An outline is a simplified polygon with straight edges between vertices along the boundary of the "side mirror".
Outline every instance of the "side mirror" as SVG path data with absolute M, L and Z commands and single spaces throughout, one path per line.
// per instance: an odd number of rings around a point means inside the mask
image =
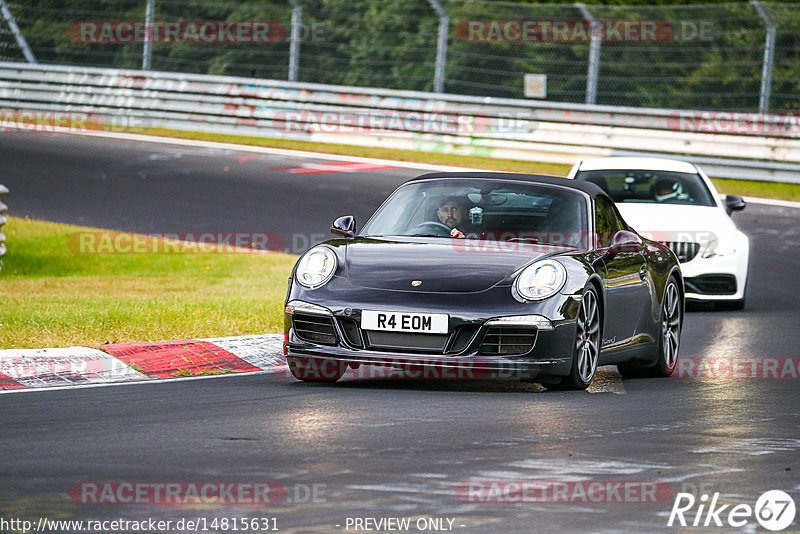
M 625 230 L 620 230 L 614 234 L 611 245 L 609 249 L 609 254 L 617 254 L 623 252 L 640 252 L 642 248 L 643 244 L 642 238 L 637 234 L 633 232 Z
M 355 236 L 356 228 L 356 221 L 354 217 L 350 215 L 337 218 L 332 224 L 330 230 L 332 234 L 347 238 L 352 238 Z
M 746 207 L 746 203 L 741 196 L 733 195 L 726 195 L 725 200 L 725 205 L 726 211 L 730 216 L 733 211 L 738 211 L 742 210 Z

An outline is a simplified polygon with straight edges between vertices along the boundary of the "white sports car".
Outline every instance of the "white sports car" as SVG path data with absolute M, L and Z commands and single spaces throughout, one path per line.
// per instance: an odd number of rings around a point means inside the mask
M 749 256 L 749 238 L 737 228 L 730 215 L 734 211 L 745 209 L 745 202 L 740 196 L 727 195 L 723 201 L 708 176 L 696 166 L 687 162 L 669 159 L 644 157 L 608 157 L 581 161 L 575 164 L 568 174 L 568 178 L 592 182 L 604 189 L 615 202 L 624 219 L 641 234 L 653 240 L 665 243 L 676 255 L 683 271 L 687 301 L 712 301 L 723 307 L 737 309 L 744 308 Z

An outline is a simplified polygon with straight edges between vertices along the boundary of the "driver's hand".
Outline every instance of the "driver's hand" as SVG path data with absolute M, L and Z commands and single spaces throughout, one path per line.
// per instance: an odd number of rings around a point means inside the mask
M 450 233 L 450 236 L 454 238 L 461 238 L 461 239 L 465 238 L 465 234 L 456 228 L 453 228 Z

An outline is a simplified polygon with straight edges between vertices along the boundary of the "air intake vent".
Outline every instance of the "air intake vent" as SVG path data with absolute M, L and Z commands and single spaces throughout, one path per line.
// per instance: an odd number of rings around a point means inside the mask
M 661 242 L 670 248 L 675 254 L 681 263 L 685 263 L 691 261 L 698 254 L 701 244 L 692 242 Z
M 449 354 L 453 354 L 461 352 L 465 350 L 473 339 L 479 328 L 479 326 L 468 325 L 470 326 L 464 326 L 458 329 L 448 345 L 446 352 Z
M 295 313 L 292 318 L 293 328 L 296 336 L 300 339 L 309 342 L 327 345 L 336 345 L 337 339 L 335 328 L 331 317 L 299 313 Z
M 363 344 L 358 323 L 352 319 L 338 318 L 339 325 L 347 343 L 354 347 L 363 348 Z
M 735 276 L 726 274 L 708 274 L 684 279 L 686 291 L 699 294 L 720 295 L 731 295 L 736 293 L 737 287 Z
M 365 331 L 368 345 L 372 348 L 397 351 L 426 352 L 433 352 L 440 353 L 442 352 L 449 337 L 448 335 L 407 333 L 397 332 L 369 331 Z
M 484 355 L 520 355 L 525 354 L 532 350 L 535 344 L 537 333 L 536 327 L 522 326 L 492 326 L 487 329 L 477 353 Z

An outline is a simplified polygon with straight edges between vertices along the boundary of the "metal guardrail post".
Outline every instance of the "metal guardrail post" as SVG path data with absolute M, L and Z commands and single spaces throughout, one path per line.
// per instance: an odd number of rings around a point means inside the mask
M 596 102 L 598 79 L 599 73 L 601 37 L 596 38 L 594 34 L 595 18 L 588 8 L 584 3 L 576 3 L 575 6 L 581 11 L 582 15 L 590 24 L 590 47 L 586 89 L 586 95 L 585 104 L 595 104 Z
M 0 184 L 0 266 L 2 266 L 2 258 L 6 251 L 5 240 L 6 242 L 6 236 L 2 232 L 2 227 L 7 221 L 7 207 L 2 201 L 3 197 L 10 191 L 4 186 Z
M 302 25 L 302 7 L 298 0 L 290 0 L 292 5 L 291 22 L 290 47 L 289 69 L 288 80 L 293 82 L 297 81 L 299 66 L 300 49 Z
M 0 11 L 2 14 L 22 51 L 25 58 L 28 63 L 36 64 L 37 62 L 24 36 L 17 25 L 16 21 L 8 7 L 5 0 L 0 0 Z
M 145 18 L 145 40 L 143 48 L 142 70 L 150 70 L 151 67 L 153 39 L 154 37 L 153 28 L 155 5 L 155 0 L 147 0 Z
M 772 19 L 760 1 L 756 0 L 751 0 L 751 3 L 755 8 L 767 27 L 762 72 L 759 103 L 759 113 L 763 114 L 768 112 L 771 93 L 772 74 L 774 62 L 774 52 L 776 36 L 776 27 Z
M 447 42 L 449 27 L 449 16 L 447 11 L 438 0 L 428 0 L 429 3 L 439 16 L 439 20 L 434 81 L 434 92 L 441 94 L 444 90 L 445 72 L 447 49 Z

